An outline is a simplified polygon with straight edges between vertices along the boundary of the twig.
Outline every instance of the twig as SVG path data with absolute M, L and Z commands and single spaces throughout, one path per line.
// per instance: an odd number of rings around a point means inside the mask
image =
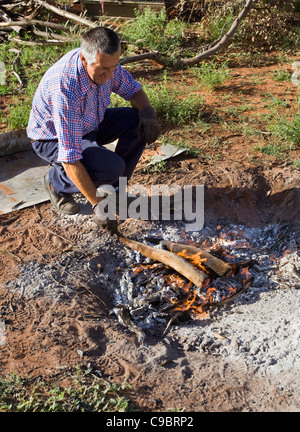
M 2 17 L 2 19 L 6 22 L 10 22 L 11 20 L 7 13 L 5 12 L 6 11 L 0 8 L 0 17 Z M 18 33 L 20 32 L 21 28 L 20 26 L 14 26 L 13 29 L 15 31 Z
M 165 66 L 169 63 L 163 59 L 159 53 L 143 53 L 145 54 L 140 54 L 138 55 L 125 57 L 121 59 L 120 60 L 120 64 L 124 64 L 141 61 L 147 59 L 152 60 L 159 64 L 163 66 Z
M 11 252 L 6 249 L 1 248 L 0 251 L 4 253 L 8 254 L 16 258 L 21 262 L 23 261 L 21 258 L 12 252 Z
M 23 82 L 20 77 L 18 73 L 16 72 L 15 67 L 16 63 L 20 57 L 21 51 L 13 48 L 8 50 L 11 52 L 13 52 L 17 53 L 17 55 L 12 64 L 12 69 L 13 73 L 17 78 L 20 85 L 21 86 L 23 86 Z
M 247 281 L 246 282 L 242 289 L 237 292 L 231 296 L 225 299 L 218 302 L 214 302 L 210 303 L 207 304 L 208 307 L 215 307 L 222 306 L 228 303 L 233 300 L 238 296 L 243 293 L 251 286 L 253 282 L 253 278 L 252 278 Z
M 179 311 L 174 315 L 172 316 L 167 325 L 163 333 L 164 336 L 168 330 L 170 326 L 179 316 L 184 315 L 182 314 L 186 311 Z
M 58 234 L 54 231 L 42 224 L 43 227 L 51 233 L 61 239 L 67 242 L 72 244 L 72 246 L 74 245 L 72 241 Z

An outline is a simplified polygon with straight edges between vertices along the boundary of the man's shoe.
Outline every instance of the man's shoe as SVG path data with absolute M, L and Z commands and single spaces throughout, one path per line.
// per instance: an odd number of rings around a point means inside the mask
M 47 173 L 44 177 L 44 185 L 46 190 L 49 194 L 50 199 L 52 204 L 56 210 L 63 214 L 72 215 L 77 214 L 79 211 L 79 207 L 74 200 L 71 195 L 66 196 L 62 196 L 56 193 L 51 187 L 51 186 L 48 174 Z

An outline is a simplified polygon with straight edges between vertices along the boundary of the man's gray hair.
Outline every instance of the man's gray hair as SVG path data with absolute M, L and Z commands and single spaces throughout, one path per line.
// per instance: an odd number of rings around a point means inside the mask
M 96 63 L 97 52 L 109 55 L 113 55 L 119 50 L 120 46 L 120 41 L 118 35 L 112 30 L 108 28 L 104 27 L 96 27 L 86 32 L 82 37 L 81 52 L 88 64 Z

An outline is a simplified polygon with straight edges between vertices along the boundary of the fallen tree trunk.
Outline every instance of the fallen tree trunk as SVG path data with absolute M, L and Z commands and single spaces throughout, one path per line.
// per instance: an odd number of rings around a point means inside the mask
M 25 129 L 17 130 L 0 134 L 0 157 L 9 155 L 20 152 L 27 151 L 32 149 L 31 141 L 28 137 Z
M 208 275 L 196 268 L 185 259 L 169 251 L 155 248 L 150 246 L 119 235 L 119 238 L 125 245 L 134 250 L 138 251 L 145 256 L 153 260 L 158 261 L 172 268 L 182 275 L 196 286 L 201 289 L 203 286 L 204 281 L 208 280 Z

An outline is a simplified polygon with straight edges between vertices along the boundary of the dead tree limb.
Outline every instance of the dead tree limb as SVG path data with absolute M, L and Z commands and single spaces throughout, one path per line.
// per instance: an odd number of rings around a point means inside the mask
M 50 21 L 45 21 L 32 19 L 32 20 L 25 18 L 23 19 L 18 21 L 0 22 L 0 29 L 8 29 L 15 27 L 13 26 L 28 27 L 34 25 L 40 25 L 44 27 L 48 27 L 53 29 L 62 30 L 69 30 L 69 27 L 66 26 L 61 24 L 49 22 Z
M 245 18 L 253 4 L 253 0 L 246 0 L 245 5 L 237 17 L 232 24 L 228 31 L 218 43 L 211 48 L 203 52 L 192 58 L 179 59 L 179 64 L 185 65 L 192 66 L 213 55 L 218 51 L 226 46 L 229 41 L 233 36 L 237 30 L 241 21 Z
M 75 14 L 69 12 L 56 7 L 42 0 L 35 0 L 35 4 L 36 3 L 53 12 L 56 14 L 68 19 L 79 23 L 89 27 L 94 28 L 98 26 L 98 24 L 84 18 L 80 17 Z
M 168 58 L 164 59 L 161 53 L 148 53 L 124 58 L 122 61 L 123 64 L 128 63 L 137 62 L 145 59 L 149 59 L 154 61 L 161 65 L 166 66 L 171 63 L 176 67 L 193 66 L 210 57 L 225 47 L 236 32 L 239 26 L 241 21 L 245 18 L 252 6 L 254 0 L 245 0 L 245 4 L 243 8 L 237 17 L 233 22 L 230 28 L 224 36 L 216 43 L 216 41 L 211 44 L 210 48 L 199 54 L 191 58 L 179 58 L 172 62 Z
M 52 40 L 39 40 L 33 41 L 23 40 L 16 37 L 13 37 L 10 39 L 22 45 L 29 46 L 42 46 L 47 45 L 58 46 L 62 46 L 66 43 L 64 41 Z
M 72 43 L 76 40 L 69 37 L 50 32 L 46 31 L 42 31 L 35 28 L 34 30 L 33 28 L 33 33 L 38 36 L 49 38 L 49 40 L 53 40 L 60 41 L 67 43 Z
M 143 53 L 145 54 L 141 54 L 133 56 L 125 57 L 121 59 L 120 60 L 120 64 L 125 64 L 130 63 L 137 62 L 148 59 L 148 60 L 152 60 L 157 63 L 163 66 L 166 66 L 168 63 L 168 61 L 164 60 L 160 54 L 158 53 Z
M 10 17 L 8 15 L 5 10 L 0 8 L 0 18 L 1 18 L 6 22 L 10 22 L 12 21 Z M 17 32 L 18 33 L 20 32 L 21 28 L 20 26 L 13 26 L 13 30 Z
M 130 239 L 122 236 L 118 237 L 125 245 L 134 250 L 138 251 L 145 256 L 153 260 L 158 261 L 172 268 L 182 275 L 196 286 L 201 289 L 205 280 L 208 279 L 207 275 L 199 270 L 183 258 L 169 251 L 156 248 Z

